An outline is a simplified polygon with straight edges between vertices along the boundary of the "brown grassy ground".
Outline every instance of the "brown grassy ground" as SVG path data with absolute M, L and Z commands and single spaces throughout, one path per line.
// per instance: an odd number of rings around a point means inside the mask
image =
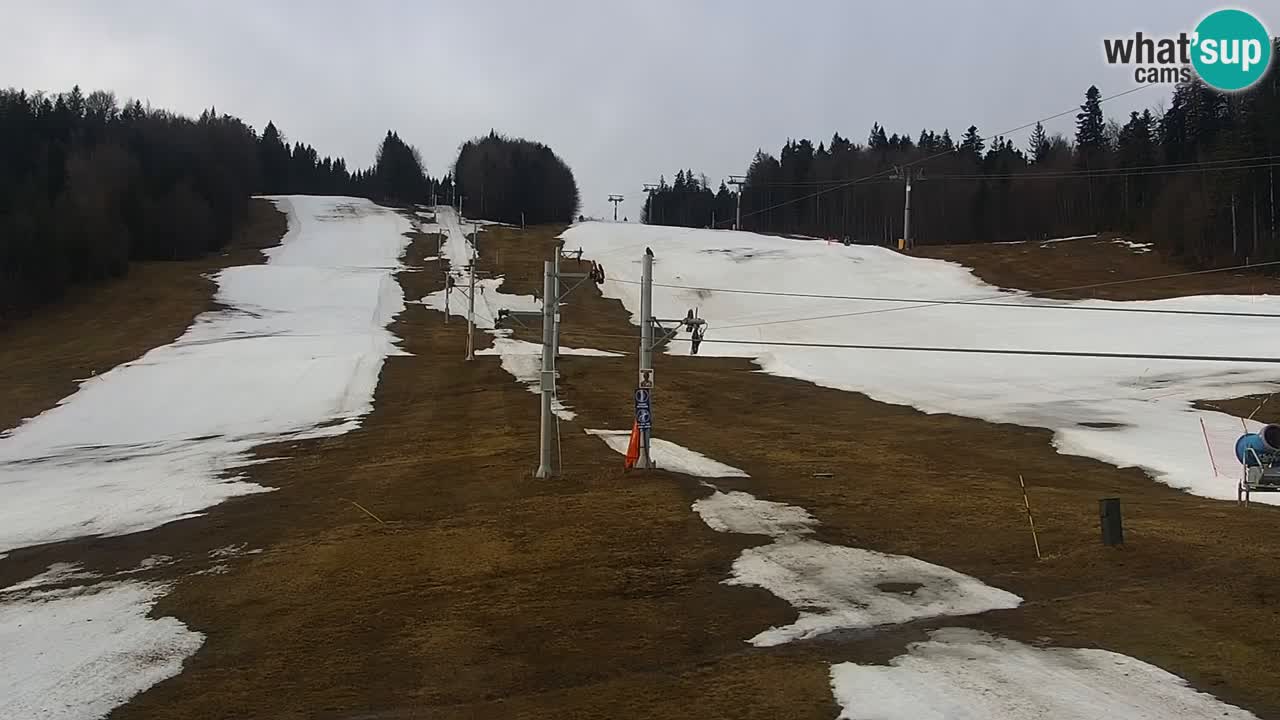
M 204 276 L 227 266 L 257 263 L 262 256 L 256 249 L 276 244 L 285 230 L 285 218 L 269 201 L 258 199 L 251 202 L 249 221 L 225 253 L 187 262 L 132 262 L 127 277 L 101 286 L 74 289 L 68 299 L 46 308 L 0 332 L 0 432 L 48 408 L 53 402 L 74 392 L 77 380 L 137 358 L 151 348 L 171 342 L 189 326 L 195 315 L 209 307 L 214 285 Z
M 1280 629 L 1280 583 L 1274 576 L 1276 510 L 1264 507 L 1243 513 L 1230 504 L 1196 498 L 1154 483 L 1142 473 L 1053 452 L 1048 431 L 990 424 L 946 415 L 930 415 L 799 382 L 755 374 L 747 361 L 659 355 L 655 409 L 658 434 L 745 469 L 753 478 L 724 484 L 808 508 L 825 523 L 825 536 L 836 542 L 913 555 L 967 572 L 1027 597 L 1028 609 L 946 624 L 970 624 L 1027 641 L 1050 637 L 1056 643 L 1107 648 L 1144 658 L 1191 679 L 1195 684 L 1266 714 L 1280 714 L 1280 683 L 1257 679 L 1254 668 L 1280 653 L 1280 643 L 1250 628 Z M 578 410 L 584 426 L 626 427 L 627 393 L 635 373 L 631 363 L 610 363 L 607 378 L 595 369 L 588 375 L 566 371 L 562 396 Z M 618 304 L 589 293 L 574 299 L 564 313 L 565 343 L 629 350 L 629 342 L 598 338 L 628 326 Z M 1116 495 L 1124 501 L 1128 542 L 1124 550 L 1103 549 L 1098 539 L 1097 500 Z M 512 293 L 532 291 L 537 261 L 521 263 L 522 251 L 498 242 L 496 263 L 511 270 Z M 1036 563 L 1020 506 L 1016 473 L 1026 474 L 1047 559 Z M 877 655 L 877 643 L 839 647 L 818 641 L 821 653 L 833 659 Z M 1009 246 L 973 248 L 965 259 L 993 278 L 999 272 L 987 258 Z M 1210 275 L 1178 292 L 1219 292 L 1219 278 Z M 1098 276 L 1080 268 L 1056 286 L 1099 282 Z M 918 438 L 931 438 L 930 457 L 945 459 L 920 466 Z M 1115 246 L 1100 245 L 1079 252 L 1106 254 Z M 834 479 L 812 478 L 814 471 L 833 472 Z M 1129 277 L 1144 276 L 1157 268 L 1138 268 Z M 561 364 L 571 370 L 577 357 Z
M 1105 234 L 1102 239 L 1087 239 L 1048 243 L 1034 242 L 999 244 L 924 246 L 911 251 L 914 255 L 958 262 L 972 268 L 982 280 L 1001 287 L 1041 292 L 1056 289 L 1149 278 L 1186 273 L 1192 269 L 1153 252 L 1140 253 L 1112 241 L 1114 236 Z M 1123 300 L 1146 300 L 1197 294 L 1280 294 L 1280 277 L 1260 271 L 1230 271 L 1084 289 L 1070 292 L 1048 293 L 1047 297 Z
M 226 575 L 186 576 L 157 608 L 208 634 L 206 644 L 177 678 L 160 684 L 114 714 L 114 718 L 689 718 L 831 718 L 836 712 L 826 680 L 830 661 L 887 659 L 930 626 L 970 625 L 1028 641 L 1107 648 L 1149 660 L 1265 717 L 1280 717 L 1280 676 L 1260 671 L 1280 655 L 1280 581 L 1275 572 L 1277 511 L 1196 499 L 1156 484 L 1139 472 L 1053 452 L 1048 432 L 915 411 L 756 372 L 746 360 L 657 356 L 656 434 L 745 469 L 752 477 L 720 484 L 812 510 L 827 541 L 913 555 L 966 572 L 1027 598 L 1022 609 L 856 636 L 833 637 L 764 650 L 743 643 L 760 630 L 795 618 L 792 608 L 761 590 L 720 585 L 738 551 L 763 539 L 714 533 L 688 507 L 707 490 L 691 479 L 659 472 L 623 474 L 620 458 L 582 427 L 628 427 L 635 359 L 563 358 L 561 395 L 581 416 L 562 426 L 564 477 L 544 482 L 530 478 L 536 461 L 538 401 L 488 357 L 462 361 L 464 325 L 412 304 L 392 326 L 411 355 L 387 359 L 371 416 L 350 435 L 262 449 L 280 460 L 251 468 L 252 479 L 279 490 L 222 504 L 204 516 L 138 535 L 24 550 L 0 564 L 0 585 L 71 557 L 102 568 L 125 567 L 156 551 L 179 557 L 178 573 L 209 566 L 208 550 L 240 541 L 266 552 L 234 559 Z M 507 274 L 507 292 L 540 291 L 540 264 L 556 231 L 497 228 L 481 235 L 481 266 Z M 634 352 L 630 340 L 600 336 L 634 333 L 621 306 L 584 286 L 564 309 L 564 344 Z M 1106 549 L 1097 541 L 1097 499 L 1114 495 L 1124 500 L 1128 545 Z M 439 286 L 432 238 L 417 239 L 407 264 L 430 269 L 399 276 L 411 300 Z M 1047 559 L 1036 562 L 1020 508 L 1016 472 L 1026 474 Z M 936 463 L 919 463 L 919 438 L 931 438 Z

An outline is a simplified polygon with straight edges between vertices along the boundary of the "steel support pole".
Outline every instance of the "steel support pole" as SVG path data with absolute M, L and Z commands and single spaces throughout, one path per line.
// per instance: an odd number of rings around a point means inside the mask
M 911 212 L 912 170 L 908 167 L 906 170 L 905 200 L 904 207 L 904 248 L 910 250 L 913 246 L 910 232 Z
M 538 479 L 554 477 L 553 454 L 555 423 L 552 406 L 555 380 L 553 345 L 554 323 L 552 312 L 554 305 L 552 260 L 544 261 L 544 291 L 542 369 L 540 379 L 541 402 L 540 449 L 539 465 L 535 475 Z
M 552 341 L 553 358 L 559 359 L 560 324 L 561 320 L 560 303 L 561 286 L 560 281 L 560 270 L 561 242 L 556 240 L 555 257 L 553 268 L 553 323 L 554 329 Z
M 652 370 L 653 327 L 652 320 L 652 268 L 653 256 L 646 250 L 642 260 L 641 295 L 640 305 L 641 323 L 641 336 L 639 352 L 639 370 Z M 637 468 L 646 469 L 652 467 L 650 452 L 650 443 L 651 429 L 641 430 L 641 443 L 640 456 L 636 464 Z
M 476 259 L 473 254 L 469 268 L 468 314 L 467 315 L 468 324 L 467 331 L 466 360 L 471 361 L 474 356 L 474 342 L 473 338 L 474 328 L 475 294 L 476 290 L 475 281 L 475 271 Z

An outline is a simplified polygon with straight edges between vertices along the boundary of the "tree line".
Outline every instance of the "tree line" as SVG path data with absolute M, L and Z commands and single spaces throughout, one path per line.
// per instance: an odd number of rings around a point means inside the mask
M 679 170 L 670 186 L 661 176 L 658 185 L 650 189 L 642 207 L 641 221 L 650 224 L 673 225 L 697 227 L 722 225 L 732 221 L 736 207 L 736 194 L 730 191 L 724 182 L 720 183 L 718 190 L 712 191 L 706 175 L 695 175 L 692 170 Z
M 911 234 L 918 243 L 958 243 L 1030 240 L 1112 231 L 1135 234 L 1155 243 L 1164 252 L 1202 265 L 1280 259 L 1280 233 L 1274 169 L 1280 158 L 1280 72 L 1273 71 L 1251 89 L 1231 95 L 1212 90 L 1197 79 L 1175 86 L 1166 110 L 1133 112 L 1122 122 L 1104 119 L 1101 94 L 1090 86 L 1077 114 L 1073 138 L 1049 133 L 1038 123 L 1024 148 L 1003 137 L 988 137 L 971 125 L 956 140 L 948 130 L 924 129 L 915 135 L 892 133 L 875 123 L 863 145 L 835 133 L 829 141 L 789 140 L 777 156 L 758 150 L 749 166 L 742 192 L 743 229 L 834 237 L 862 243 L 894 244 L 903 234 L 904 174 L 913 177 Z M 643 217 L 647 223 L 731 227 L 734 194 L 723 186 L 713 194 L 704 180 L 684 171 L 682 190 L 661 183 Z
M 572 172 L 565 162 L 544 144 L 519 138 L 509 138 L 492 131 L 487 135 L 472 139 L 462 145 L 454 166 L 451 189 L 461 199 L 464 212 L 469 216 L 514 224 L 562 223 L 572 221 L 580 206 L 579 190 Z
M 97 90 L 86 95 L 78 88 L 56 95 L 0 89 L 0 327 L 40 305 L 60 298 L 70 287 L 125 275 L 131 260 L 183 260 L 224 248 L 247 219 L 250 198 L 256 194 L 315 194 L 359 196 L 390 204 L 423 203 L 454 194 L 452 177 L 433 179 L 426 173 L 420 153 L 392 130 L 381 140 L 372 167 L 351 171 L 343 158 L 322 156 L 310 145 L 289 141 L 273 122 L 259 134 L 240 119 L 211 109 L 194 119 L 132 101 L 120 104 L 113 93 Z M 577 190 L 568 167 L 545 146 L 493 136 L 465 145 L 458 161 L 471 178 L 479 167 L 477 198 L 485 218 L 518 222 L 518 209 L 528 209 L 530 222 L 567 221 L 577 209 Z M 473 166 L 469 148 L 478 152 L 479 165 Z

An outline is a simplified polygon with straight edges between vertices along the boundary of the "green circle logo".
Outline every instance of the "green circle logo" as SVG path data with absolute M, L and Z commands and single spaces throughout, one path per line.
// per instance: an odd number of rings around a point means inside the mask
M 1216 89 L 1229 92 L 1246 89 L 1258 81 L 1265 73 L 1271 61 L 1272 49 L 1270 34 L 1260 21 L 1248 12 L 1236 9 L 1222 9 L 1209 14 L 1197 25 L 1192 54 L 1192 64 L 1205 83 Z

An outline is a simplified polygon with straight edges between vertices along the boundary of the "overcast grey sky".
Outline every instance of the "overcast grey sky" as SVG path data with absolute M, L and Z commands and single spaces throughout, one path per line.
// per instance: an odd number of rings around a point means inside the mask
M 1106 65 L 1101 38 L 1191 30 L 1202 16 L 1222 5 L 1188 0 L 957 3 L 952 0 L 918 2 L 653 0 L 623 3 L 610 0 L 274 2 L 0 0 L 7 33 L 0 50 L 0 83 L 30 89 L 108 89 L 189 114 L 213 105 L 260 128 L 273 119 L 287 136 L 360 167 L 370 164 L 377 142 L 389 127 L 420 149 L 433 176 L 449 168 L 462 141 L 491 129 L 546 142 L 574 168 L 587 214 L 610 213 L 609 192 L 627 196 L 620 213 L 638 217 L 642 184 L 689 166 L 713 180 L 744 171 L 757 147 L 774 153 L 789 137 L 828 140 L 834 131 L 863 143 L 873 122 L 883 123 L 890 133 L 949 128 L 956 138 L 970 123 L 991 134 L 1078 105 L 1088 84 L 1097 84 L 1105 96 L 1135 86 L 1131 69 Z M 1167 99 L 1171 88 L 1158 85 L 1103 107 L 1115 118 Z M 1280 32 L 1278 4 L 1249 2 L 1230 5 L 1251 11 L 1274 33 Z M 1048 127 L 1069 133 L 1074 119 L 1065 116 Z

